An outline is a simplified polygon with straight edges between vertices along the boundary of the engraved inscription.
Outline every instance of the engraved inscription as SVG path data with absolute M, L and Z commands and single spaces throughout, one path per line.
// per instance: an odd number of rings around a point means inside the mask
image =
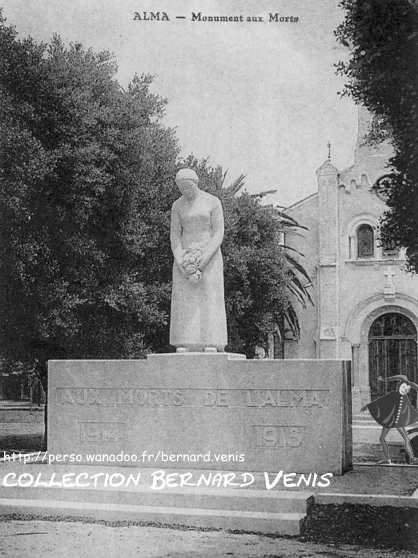
M 223 407 L 227 407 L 231 406 L 231 402 L 230 395 L 227 390 L 207 390 L 204 395 L 204 406 L 208 406 L 212 407 L 216 406 Z
M 261 390 L 253 389 L 246 392 L 247 400 L 247 406 L 254 407 L 265 407 L 269 406 L 276 407 L 325 407 L 328 401 L 329 390 Z
M 255 448 L 271 448 L 286 447 L 293 448 L 300 447 L 303 442 L 305 433 L 305 426 L 285 425 L 253 425 L 255 436 Z
M 291 408 L 322 409 L 329 405 L 330 397 L 330 389 L 234 389 L 177 388 L 173 389 L 151 388 L 136 388 L 128 387 L 124 388 L 66 387 L 56 388 L 55 396 L 57 403 L 72 406 L 81 406 L 124 407 L 128 406 L 141 407 L 196 407 L 219 408 L 274 408 L 278 407 Z
M 85 422 L 80 422 L 80 442 L 113 442 L 127 439 L 126 438 L 126 424 L 119 422 L 102 422 L 89 421 Z
M 58 403 L 63 403 L 73 405 L 88 406 L 92 405 L 103 406 L 181 406 L 184 404 L 184 397 L 181 390 L 152 389 L 148 390 L 141 389 L 127 388 L 56 388 L 56 399 Z

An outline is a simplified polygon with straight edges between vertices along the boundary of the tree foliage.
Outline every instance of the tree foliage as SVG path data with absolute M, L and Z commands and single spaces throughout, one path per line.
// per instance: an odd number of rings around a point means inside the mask
M 170 205 L 177 195 L 172 180 L 178 153 L 174 132 L 160 124 L 166 101 L 150 92 L 151 76 L 136 76 L 124 91 L 115 79 L 116 64 L 108 52 L 95 53 L 76 44 L 66 46 L 55 36 L 49 45 L 37 44 L 31 39 L 19 40 L 14 29 L 3 22 L 0 31 L 1 96 L 0 197 L 1 225 L 0 236 L 0 308 L 1 346 L 10 356 L 22 359 L 37 353 L 56 354 L 79 358 L 131 356 L 147 348 L 164 345 L 169 311 L 171 262 L 161 246 L 167 243 Z
M 0 339 L 2 355 L 11 359 L 45 362 L 48 358 L 117 358 L 138 357 L 149 351 L 167 351 L 171 287 L 172 259 L 169 240 L 170 208 L 178 193 L 173 178 L 177 169 L 186 164 L 196 168 L 201 179 L 201 187 L 218 195 L 224 204 L 226 231 L 224 246 L 227 315 L 230 326 L 230 349 L 250 353 L 253 345 L 286 316 L 292 328 L 298 329 L 297 319 L 289 302 L 290 291 L 305 299 L 304 270 L 293 264 L 277 240 L 284 225 L 295 226 L 294 222 L 261 205 L 259 199 L 240 192 L 245 177 L 240 177 L 226 188 L 223 170 L 191 157 L 186 161 L 179 160 L 178 144 L 173 130 L 164 127 L 161 121 L 167 101 L 152 92 L 152 76 L 136 75 L 125 90 L 115 79 L 116 63 L 109 52 L 96 53 L 77 44 L 65 45 L 58 36 L 48 44 L 40 44 L 31 39 L 20 39 L 14 28 L 0 21 L 0 217 Z
M 418 3 L 413 0 L 342 0 L 341 5 L 345 11 L 345 19 L 336 32 L 338 40 L 350 49 L 349 62 L 339 62 L 337 72 L 347 78 L 344 92 L 352 96 L 355 101 L 366 106 L 375 117 L 375 123 L 371 131 L 370 140 L 378 141 L 390 137 L 395 153 L 389 162 L 388 172 L 374 187 L 386 196 L 388 208 L 382 219 L 381 235 L 384 242 L 406 247 L 410 270 L 418 271 L 418 65 Z

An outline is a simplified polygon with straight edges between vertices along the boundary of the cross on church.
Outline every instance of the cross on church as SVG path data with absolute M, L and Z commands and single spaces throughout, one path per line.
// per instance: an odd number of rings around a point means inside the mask
M 387 282 L 391 284 L 393 284 L 393 279 L 391 279 L 395 276 L 395 272 L 391 269 L 389 268 L 384 271 L 384 274 L 387 279 Z
M 386 278 L 384 289 L 384 295 L 394 295 L 395 293 L 395 286 L 393 280 L 394 275 L 395 277 L 395 273 L 391 268 L 387 268 L 384 272 L 385 280 Z
M 328 161 L 331 161 L 331 143 L 328 141 L 327 145 L 328 149 Z

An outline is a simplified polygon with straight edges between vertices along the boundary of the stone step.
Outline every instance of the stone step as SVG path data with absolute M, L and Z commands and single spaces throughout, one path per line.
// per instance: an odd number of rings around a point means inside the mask
M 357 420 L 370 419 L 371 417 L 370 413 L 369 412 L 366 412 L 358 414 L 353 414 L 352 419 L 353 421 Z
M 281 513 L 234 510 L 197 508 L 183 508 L 168 506 L 153 506 L 70 501 L 56 500 L 9 498 L 0 498 L 0 515 L 18 514 L 33 515 L 38 517 L 71 518 L 99 521 L 127 521 L 191 527 L 220 529 L 281 535 L 295 536 L 299 535 L 306 515 L 302 513 Z
M 382 427 L 373 419 L 365 419 L 363 420 L 353 421 L 352 425 L 353 429 L 358 428 L 365 428 L 363 427 L 370 428 L 374 428 L 381 429 Z
M 372 461 L 376 462 L 383 459 L 382 446 L 378 443 L 374 444 L 368 443 L 354 443 L 353 446 L 353 458 L 354 462 L 363 460 L 367 457 Z M 405 454 L 404 447 L 402 443 L 389 443 L 389 451 L 391 459 L 398 462 L 405 462 Z
M 0 423 L 22 424 L 35 422 L 43 424 L 44 420 L 44 408 L 31 407 L 26 409 L 21 407 L 17 408 L 8 408 L 0 407 Z
M 124 475 L 125 481 L 131 476 L 138 481 L 112 488 L 108 468 L 95 466 L 83 467 L 67 465 L 53 467 L 36 463 L 6 463 L 2 464 L 0 490 L 0 516 L 12 514 L 32 514 L 40 517 L 81 518 L 96 520 L 145 522 L 196 527 L 218 528 L 287 535 L 297 535 L 313 501 L 312 493 L 260 488 L 261 484 L 251 488 L 207 486 L 167 486 L 160 490 L 153 488 L 152 475 L 148 471 L 122 467 L 112 469 L 112 474 Z M 85 487 L 77 486 L 75 480 L 80 472 L 87 476 L 79 480 L 90 484 Z M 71 479 L 72 487 L 62 488 L 63 478 Z M 28 487 L 11 486 L 19 477 Z
M 10 487 L 0 486 L 0 498 L 4 499 L 25 500 L 31 500 L 86 502 L 103 504 L 107 503 L 161 507 L 219 509 L 238 511 L 280 513 L 295 513 L 306 514 L 308 506 L 312 503 L 312 495 L 305 493 L 271 490 L 213 488 L 209 489 L 193 488 L 188 489 L 184 488 L 157 490 L 143 486 L 122 489 L 118 488 L 101 487 L 93 488 L 21 487 Z
M 380 443 L 379 439 L 382 431 L 382 427 L 375 428 L 373 427 L 365 427 L 353 429 L 353 443 L 365 443 L 378 444 Z M 399 432 L 395 429 L 391 429 L 387 435 L 386 440 L 389 444 L 403 442 L 403 440 Z
M 42 404 L 39 406 L 33 403 L 29 400 L 22 400 L 18 401 L 14 400 L 8 400 L 0 399 L 0 409 L 34 409 L 43 408 L 44 404 L 40 403 Z

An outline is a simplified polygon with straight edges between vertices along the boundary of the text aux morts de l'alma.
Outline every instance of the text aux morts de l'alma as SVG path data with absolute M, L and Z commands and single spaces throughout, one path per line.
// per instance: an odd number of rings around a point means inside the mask
M 291 407 L 324 408 L 329 404 L 330 391 L 326 389 L 311 389 L 307 390 L 293 389 L 267 390 L 263 389 L 241 389 L 230 390 L 226 389 L 198 390 L 191 388 L 163 389 L 130 388 L 87 388 L 61 387 L 56 389 L 56 401 L 61 404 L 87 406 L 123 406 L 128 405 L 149 407 L 162 406 L 172 407 L 185 406 L 224 407 Z
M 135 11 L 133 17 L 133 21 L 153 21 L 160 22 L 169 21 L 177 19 L 188 19 L 193 22 L 224 23 L 249 23 L 258 22 L 281 23 L 296 23 L 300 20 L 298 16 L 287 16 L 277 13 L 270 13 L 264 16 L 256 15 L 210 15 L 202 14 L 202 12 L 191 12 L 188 18 L 185 16 L 170 16 L 166 11 Z

